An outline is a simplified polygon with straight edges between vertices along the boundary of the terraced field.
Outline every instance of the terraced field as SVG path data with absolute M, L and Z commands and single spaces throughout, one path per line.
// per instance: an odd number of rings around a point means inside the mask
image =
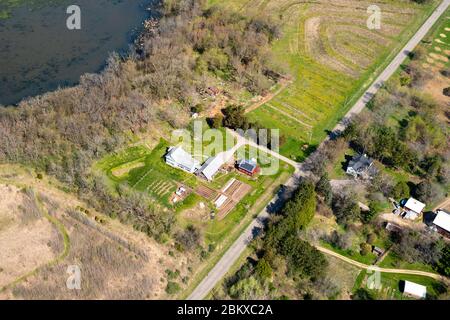
M 331 130 L 339 120 L 389 62 L 432 12 L 439 1 L 432 1 L 426 5 L 420 5 L 408 0 L 378 0 L 374 1 L 338 0 L 301 1 L 295 0 L 225 0 L 222 5 L 229 6 L 246 13 L 256 15 L 264 12 L 271 15 L 282 24 L 283 37 L 275 42 L 273 48 L 276 62 L 284 65 L 293 78 L 293 83 L 267 103 L 249 113 L 250 118 L 257 120 L 267 127 L 280 129 L 288 141 L 281 147 L 281 153 L 294 159 L 301 160 L 305 155 L 301 148 L 305 144 L 316 145 L 326 136 L 326 130 Z M 370 5 L 377 5 L 381 10 L 381 30 L 370 30 L 367 26 L 367 21 L 370 15 L 367 10 Z M 219 0 L 210 0 L 210 4 L 220 4 Z
M 443 16 L 437 24 L 429 38 L 429 41 L 426 46 L 428 53 L 426 60 L 423 65 L 424 69 L 429 69 L 434 72 L 450 67 L 450 9 L 447 9 Z

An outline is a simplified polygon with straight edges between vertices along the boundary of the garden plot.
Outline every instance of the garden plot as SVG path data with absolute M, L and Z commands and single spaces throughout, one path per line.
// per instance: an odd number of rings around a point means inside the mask
M 224 219 L 247 194 L 252 190 L 251 186 L 240 181 L 234 178 L 232 178 L 222 190 L 221 194 L 217 197 L 216 201 L 222 196 L 226 197 L 226 201 L 218 208 L 217 219 L 220 220 Z

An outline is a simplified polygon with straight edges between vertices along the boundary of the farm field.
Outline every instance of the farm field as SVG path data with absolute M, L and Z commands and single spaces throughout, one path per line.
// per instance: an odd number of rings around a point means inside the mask
M 303 2 L 288 0 L 253 0 L 247 1 L 229 0 L 222 4 L 250 14 L 264 12 L 271 14 L 275 20 L 279 20 L 282 26 L 283 36 L 273 44 L 275 63 L 283 65 L 293 77 L 293 83 L 267 103 L 249 113 L 250 118 L 269 128 L 278 128 L 286 138 L 286 142 L 281 148 L 281 154 L 297 160 L 302 160 L 312 148 L 301 148 L 306 144 L 313 146 L 317 145 L 344 115 L 375 78 L 433 10 L 438 2 L 434 0 L 425 5 L 419 5 L 410 1 L 364 1 L 342 0 Z M 375 3 L 382 11 L 382 24 L 380 30 L 369 30 L 367 26 L 368 13 L 367 8 Z M 218 0 L 210 0 L 210 4 L 219 4 Z
M 37 172 L 29 168 L 15 165 L 0 165 L 0 299 L 36 300 L 49 299 L 89 300 L 96 299 L 149 299 L 168 298 L 164 289 L 167 282 L 165 269 L 180 270 L 181 277 L 190 273 L 186 268 L 186 256 L 181 254 L 175 258 L 168 254 L 169 249 L 130 227 L 97 211 L 64 190 L 59 182 L 45 175 L 40 178 L 36 178 Z M 79 265 L 82 271 L 82 279 L 81 290 L 68 290 L 65 285 L 68 277 L 67 268 L 71 265 Z

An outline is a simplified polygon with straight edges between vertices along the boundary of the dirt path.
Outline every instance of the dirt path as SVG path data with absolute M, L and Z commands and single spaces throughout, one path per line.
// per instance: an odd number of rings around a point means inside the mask
M 362 269 L 382 272 L 383 273 L 388 273 L 403 274 L 424 276 L 448 283 L 450 283 L 450 280 L 447 278 L 438 274 L 417 270 L 397 269 L 393 269 L 381 268 L 376 266 L 370 265 L 370 266 L 341 255 L 329 249 L 318 246 L 315 247 L 321 252 L 339 259 L 357 267 Z
M 449 197 L 437 206 L 435 207 L 433 211 L 436 211 L 438 209 L 442 209 L 446 210 L 447 208 L 447 211 L 450 207 L 450 197 Z
M 284 78 L 278 83 L 280 84 L 280 88 L 273 93 L 269 93 L 268 95 L 264 96 L 262 100 L 259 101 L 245 109 L 245 113 L 248 113 L 258 108 L 264 104 L 268 102 L 274 98 L 283 91 L 286 87 L 292 83 L 292 80 L 291 80 Z

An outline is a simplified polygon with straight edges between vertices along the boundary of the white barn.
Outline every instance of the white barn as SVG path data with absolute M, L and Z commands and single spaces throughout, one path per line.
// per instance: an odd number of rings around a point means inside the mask
M 189 173 L 193 173 L 197 171 L 200 167 L 200 163 L 196 160 L 188 153 L 181 147 L 170 147 L 167 154 L 166 153 L 165 159 L 166 163 L 171 166 L 176 168 L 181 169 Z
M 437 210 L 437 214 L 434 220 L 433 221 L 433 225 L 437 228 L 439 232 L 447 236 L 450 236 L 450 214 L 447 212 L 443 210 Z
M 404 281 L 404 287 L 403 294 L 414 297 L 423 299 L 426 298 L 427 290 L 425 286 L 412 282 L 408 281 Z

